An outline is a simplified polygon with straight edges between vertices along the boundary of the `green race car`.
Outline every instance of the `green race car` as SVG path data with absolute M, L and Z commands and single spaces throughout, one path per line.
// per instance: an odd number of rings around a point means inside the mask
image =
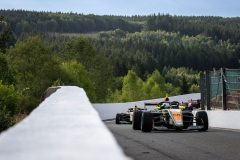
M 206 111 L 197 111 L 195 115 L 192 110 L 184 110 L 180 109 L 180 107 L 179 102 L 175 101 L 171 102 L 167 101 L 168 102 L 152 103 L 145 103 L 145 109 L 147 107 L 146 106 L 155 105 L 155 109 L 150 110 L 136 111 L 133 114 L 133 129 L 137 130 L 141 130 L 144 132 L 151 132 L 154 128 L 155 130 L 166 129 L 171 129 L 180 130 L 185 129 L 192 130 L 207 131 L 208 129 L 208 116 Z

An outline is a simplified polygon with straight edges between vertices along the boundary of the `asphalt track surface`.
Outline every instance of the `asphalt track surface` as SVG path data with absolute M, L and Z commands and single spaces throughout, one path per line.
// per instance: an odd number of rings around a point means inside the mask
M 120 145 L 123 149 L 126 155 L 136 160 L 240 160 L 240 131 L 234 131 L 215 129 L 210 129 L 206 132 L 190 131 L 167 131 L 169 130 L 161 131 L 154 131 L 149 133 L 145 133 L 132 129 L 132 125 L 128 124 L 123 124 L 117 125 L 112 121 L 104 122 L 114 135 L 116 139 Z

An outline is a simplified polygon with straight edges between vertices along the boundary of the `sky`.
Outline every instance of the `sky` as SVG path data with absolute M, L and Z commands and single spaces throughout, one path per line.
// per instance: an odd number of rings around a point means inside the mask
M 240 0 L 0 0 L 0 9 L 19 9 L 40 11 L 65 12 L 70 12 L 87 14 L 106 15 L 147 15 L 156 13 L 176 15 L 180 15 L 193 16 L 191 15 L 200 16 L 206 15 L 211 16 L 236 17 L 240 17 Z

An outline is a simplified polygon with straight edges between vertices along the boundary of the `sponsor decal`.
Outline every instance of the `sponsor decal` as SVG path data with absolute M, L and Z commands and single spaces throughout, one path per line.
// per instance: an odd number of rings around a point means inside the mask
M 183 123 L 182 120 L 182 116 L 181 112 L 177 111 L 171 111 L 172 113 L 173 118 L 176 124 L 182 124 Z

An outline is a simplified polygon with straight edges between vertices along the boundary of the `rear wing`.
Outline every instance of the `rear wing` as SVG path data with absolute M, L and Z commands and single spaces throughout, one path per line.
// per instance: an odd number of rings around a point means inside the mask
M 146 109 L 146 106 L 162 106 L 164 104 L 168 104 L 168 106 L 170 106 L 174 108 L 175 108 L 179 107 L 180 103 L 177 101 L 164 101 L 160 102 L 152 102 L 144 103 L 144 109 Z
M 159 102 L 148 102 L 144 103 L 144 108 L 145 110 L 147 106 L 158 106 L 159 104 Z
M 187 106 L 187 107 L 192 109 L 195 108 L 200 108 L 200 103 L 201 103 L 200 99 L 194 100 L 190 99 L 192 100 L 188 100 L 187 102 L 182 102 L 181 105 L 183 105 Z
M 144 110 L 144 108 L 135 107 L 133 108 L 128 108 L 128 111 L 133 112 L 133 111 L 137 111 Z
M 159 105 L 159 102 L 147 102 L 149 103 L 144 103 L 145 106 L 152 105 Z
M 191 99 L 187 101 L 189 102 L 193 102 L 200 103 L 201 100 L 199 99 Z

